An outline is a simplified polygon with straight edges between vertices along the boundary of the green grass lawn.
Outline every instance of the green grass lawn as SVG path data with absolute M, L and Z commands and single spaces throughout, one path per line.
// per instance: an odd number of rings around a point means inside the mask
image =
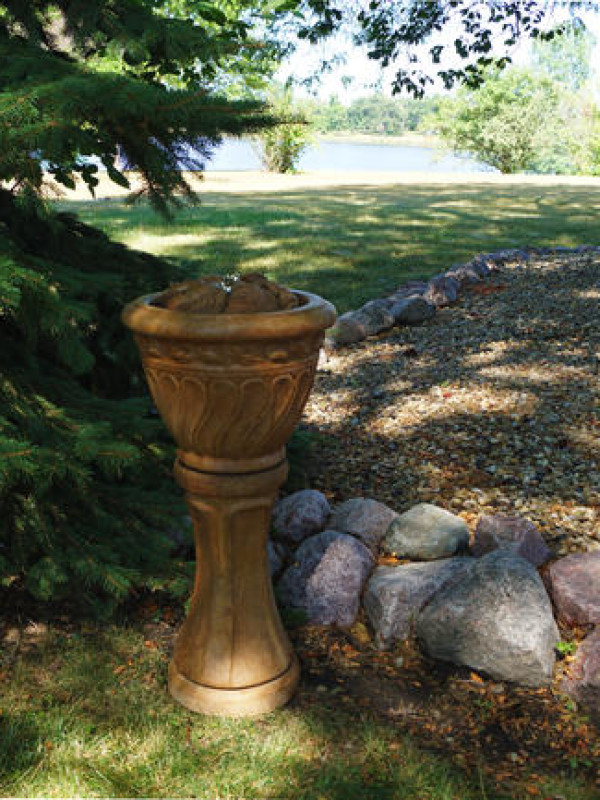
M 522 780 L 509 791 L 498 793 L 476 760 L 486 761 L 484 748 L 479 756 L 465 752 L 463 765 L 428 750 L 426 733 L 421 744 L 355 702 L 345 704 L 338 695 L 301 689 L 299 702 L 258 719 L 237 720 L 201 717 L 175 704 L 166 692 L 167 646 L 145 638 L 140 628 L 85 629 L 49 631 L 22 649 L 11 670 L 10 681 L 3 672 L 0 711 L 0 791 L 3 796 L 40 797 L 192 797 L 211 798 L 288 798 L 312 800 L 527 800 L 533 788 L 541 798 L 597 799 L 597 788 L 584 788 L 574 764 L 571 774 L 560 776 L 531 775 L 532 769 L 523 766 Z
M 179 211 L 171 224 L 164 221 L 144 205 L 131 207 L 117 199 L 88 202 L 63 202 L 60 206 L 76 211 L 84 221 L 99 225 L 113 237 L 133 247 L 168 256 L 185 265 L 191 275 L 253 271 L 262 271 L 279 282 L 326 296 L 342 312 L 393 290 L 403 281 L 435 274 L 480 252 L 529 245 L 566 246 L 599 242 L 600 186 L 520 183 L 514 180 L 506 183 L 423 184 L 335 186 L 326 188 L 294 188 L 290 181 L 280 190 L 237 191 L 233 180 L 228 191 L 205 192 L 200 205 Z

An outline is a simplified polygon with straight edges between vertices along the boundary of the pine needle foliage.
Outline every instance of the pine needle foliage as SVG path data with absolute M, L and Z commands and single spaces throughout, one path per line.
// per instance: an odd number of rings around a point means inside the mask
M 101 168 L 118 184 L 128 186 L 127 168 L 136 170 L 153 205 L 165 215 L 181 195 L 191 195 L 181 168 L 201 166 L 223 134 L 253 133 L 271 121 L 261 104 L 248 101 L 231 102 L 211 92 L 211 82 L 246 40 L 247 28 L 209 2 L 199 3 L 193 20 L 171 19 L 146 0 L 18 0 L 0 3 L 0 403 L 0 578 L 5 585 L 19 586 L 40 600 L 82 599 L 105 613 L 137 586 L 150 585 L 168 568 L 168 529 L 185 510 L 171 476 L 172 444 L 150 402 L 133 341 L 119 319 L 123 307 L 129 300 L 182 278 L 169 262 L 129 250 L 69 215 L 54 212 L 42 200 L 48 181 L 70 187 L 82 179 L 93 193 Z

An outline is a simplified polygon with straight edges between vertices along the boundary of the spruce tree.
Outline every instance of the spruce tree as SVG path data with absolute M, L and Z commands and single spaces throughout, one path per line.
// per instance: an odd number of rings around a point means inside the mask
M 191 22 L 167 17 L 146 0 L 16 0 L 0 4 L 0 441 L 0 575 L 4 585 L 21 586 L 38 599 L 85 598 L 105 610 L 135 587 L 164 574 L 169 547 L 166 532 L 184 511 L 170 474 L 173 448 L 149 400 L 132 340 L 119 319 L 126 301 L 181 278 L 173 264 L 120 246 L 70 215 L 53 211 L 42 198 L 49 181 L 71 187 L 80 179 L 93 191 L 101 168 L 116 182 L 127 186 L 124 164 L 141 176 L 143 193 L 165 214 L 178 196 L 190 194 L 181 167 L 200 166 L 224 133 L 254 132 L 270 122 L 261 104 L 230 101 L 210 91 L 223 65 L 244 48 L 248 27 L 206 2 Z

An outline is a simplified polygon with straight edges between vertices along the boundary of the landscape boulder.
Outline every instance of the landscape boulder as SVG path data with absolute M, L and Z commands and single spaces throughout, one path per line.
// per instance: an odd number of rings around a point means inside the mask
M 396 512 L 386 505 L 376 500 L 365 498 L 353 498 L 335 507 L 328 524 L 331 529 L 356 536 L 373 554 L 377 552 L 380 542 L 394 519 L 398 516 Z
M 382 544 L 383 551 L 398 558 L 405 558 L 417 560 L 432 560 L 449 557 L 467 548 L 469 540 L 469 533 L 466 523 L 459 517 L 443 509 L 428 503 L 421 503 L 395 518 L 389 526 Z
M 532 565 L 511 551 L 497 550 L 476 561 L 460 582 L 450 584 L 436 594 L 417 617 L 416 630 L 425 652 L 432 657 L 482 671 L 497 680 L 506 680 L 535 688 L 551 682 L 555 660 L 555 647 L 560 637 L 553 617 L 551 604 L 540 577 Z
M 416 295 L 422 295 L 426 293 L 428 286 L 428 281 L 409 281 L 397 288 L 391 296 L 392 299 L 397 300 Z
M 569 625 L 580 624 L 600 624 L 600 551 L 593 552 L 570 554 L 552 564 L 549 568 L 546 577 L 559 618 Z
M 421 323 L 435 315 L 436 309 L 435 305 L 427 300 L 422 295 L 411 295 L 396 299 L 390 309 L 390 312 L 394 319 L 394 324 L 401 325 L 416 325 Z
M 499 548 L 510 548 L 537 568 L 548 560 L 552 554 L 546 545 L 539 531 L 533 522 L 521 517 L 512 517 L 500 515 L 485 515 L 480 518 L 477 524 L 470 552 L 476 557 L 480 557 Z
M 351 311 L 339 316 L 335 324 L 327 333 L 327 339 L 335 345 L 348 345 L 357 343 L 364 340 L 367 335 L 364 319 L 360 318 L 355 311 Z
M 436 276 L 430 280 L 427 290 L 424 296 L 425 299 L 437 307 L 442 307 L 450 305 L 458 300 L 460 288 L 460 283 L 455 277 L 443 274 Z
M 471 264 L 465 264 L 454 267 L 447 271 L 446 275 L 452 277 L 458 281 L 461 287 L 482 282 L 482 277 L 477 269 Z
M 561 682 L 561 690 L 585 707 L 596 719 L 600 721 L 600 629 L 595 629 L 580 645 L 571 664 L 567 677 Z
M 277 587 L 277 592 L 281 603 L 285 606 L 305 611 L 309 622 L 314 624 L 352 626 L 358 613 L 362 589 L 373 565 L 373 556 L 362 543 L 350 535 L 328 530 L 306 540 L 296 551 L 294 564 L 285 571 Z
M 374 632 L 376 644 L 381 648 L 387 648 L 398 640 L 404 640 L 410 636 L 413 622 L 417 614 L 434 595 L 451 582 L 458 581 L 474 563 L 474 559 L 466 557 L 456 557 L 433 562 L 404 564 L 395 566 L 382 565 L 375 569 L 368 582 L 364 595 L 363 604 Z
M 310 489 L 298 491 L 283 498 L 276 503 L 273 512 L 272 522 L 273 528 L 278 538 L 293 546 L 298 544 L 308 537 L 323 530 L 326 526 L 331 510 L 328 500 L 321 492 Z
M 367 335 L 375 335 L 383 331 L 389 330 L 396 324 L 394 315 L 391 311 L 394 302 L 387 299 L 376 299 L 366 303 L 356 312 L 364 325 Z
M 483 279 L 489 277 L 492 271 L 497 266 L 487 256 L 479 256 L 470 261 L 469 266 Z

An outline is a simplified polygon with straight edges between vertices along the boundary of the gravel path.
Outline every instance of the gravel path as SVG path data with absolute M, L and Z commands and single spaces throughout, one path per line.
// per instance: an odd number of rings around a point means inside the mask
M 384 501 L 400 512 L 421 501 L 433 502 L 460 514 L 472 528 L 482 513 L 523 515 L 535 521 L 556 554 L 600 548 L 600 253 L 589 252 L 576 255 L 534 256 L 527 262 L 504 266 L 483 284 L 465 291 L 457 305 L 438 312 L 433 319 L 416 328 L 398 328 L 389 334 L 323 356 L 314 391 L 305 413 L 304 426 L 316 433 L 311 484 L 337 502 L 353 496 L 368 496 Z

